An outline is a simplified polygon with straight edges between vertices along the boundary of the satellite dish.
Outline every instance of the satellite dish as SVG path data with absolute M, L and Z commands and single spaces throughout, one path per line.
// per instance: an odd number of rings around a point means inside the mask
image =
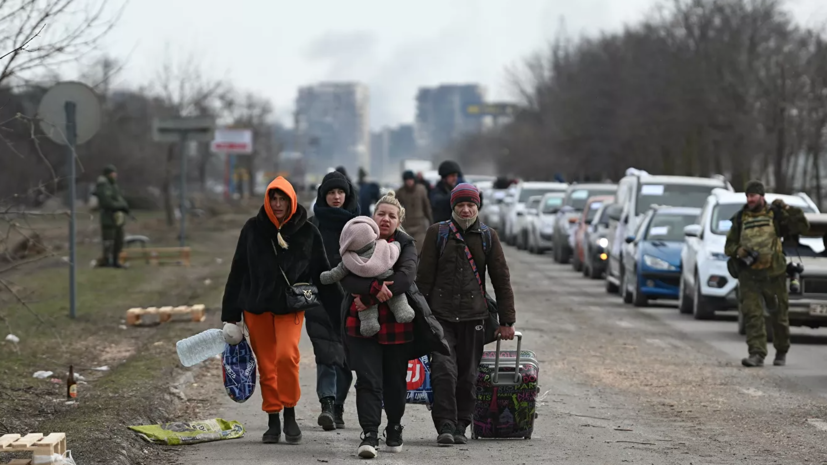
M 90 87 L 82 83 L 73 81 L 60 82 L 48 90 L 41 100 L 38 110 L 37 117 L 40 121 L 40 127 L 47 136 L 56 143 L 63 145 L 69 145 L 66 133 L 67 115 L 66 102 L 73 102 L 75 106 L 75 128 L 76 136 L 75 145 L 83 144 L 93 137 L 99 130 L 101 121 L 101 109 L 97 94 Z

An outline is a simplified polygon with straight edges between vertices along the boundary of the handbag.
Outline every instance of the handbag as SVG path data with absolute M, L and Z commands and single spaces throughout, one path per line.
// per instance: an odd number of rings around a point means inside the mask
M 463 242 L 466 256 L 474 273 L 487 304 L 488 312 L 488 316 L 484 324 L 485 338 L 485 344 L 493 342 L 497 340 L 496 333 L 499 328 L 498 308 L 497 303 L 485 290 L 483 282 L 478 269 L 471 253 L 461 234 L 453 223 L 450 223 L 450 229 L 461 242 Z
M 279 263 L 278 267 L 287 284 L 287 289 L 285 293 L 286 303 L 287 307 L 294 312 L 306 311 L 319 305 L 319 301 L 318 296 L 319 292 L 317 287 L 310 283 L 297 283 L 291 284 Z M 279 256 L 274 242 L 271 239 L 271 244 L 273 248 L 275 255 Z

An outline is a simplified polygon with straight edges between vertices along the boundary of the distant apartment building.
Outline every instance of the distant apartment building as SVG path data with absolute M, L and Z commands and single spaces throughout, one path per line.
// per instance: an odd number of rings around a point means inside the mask
M 482 129 L 483 120 L 477 116 L 468 116 L 465 111 L 468 105 L 479 104 L 485 102 L 485 92 L 481 86 L 474 84 L 465 85 L 443 85 L 433 88 L 420 88 L 416 98 L 417 104 L 415 136 L 416 142 L 420 148 L 431 154 L 444 148 L 452 142 L 469 133 L 478 132 Z
M 371 134 L 371 174 L 378 179 L 399 183 L 401 175 L 400 166 L 403 159 L 416 157 L 417 148 L 414 125 L 402 125 L 394 128 L 384 128 Z
M 344 166 L 353 180 L 360 167 L 368 167 L 370 160 L 369 91 L 365 85 L 359 83 L 343 82 L 323 82 L 315 85 L 300 87 L 296 101 L 296 126 L 300 143 L 299 149 L 307 155 L 308 170 L 322 172 L 329 167 Z

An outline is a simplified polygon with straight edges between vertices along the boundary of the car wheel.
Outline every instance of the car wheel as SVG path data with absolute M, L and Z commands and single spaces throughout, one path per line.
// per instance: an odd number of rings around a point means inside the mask
M 679 299 L 678 306 L 680 314 L 690 314 L 693 312 L 693 308 L 692 299 L 687 295 L 685 279 L 684 280 L 683 275 L 680 280 L 679 293 Z
M 625 272 L 624 272 L 621 278 L 622 285 L 620 291 L 623 298 L 623 302 L 627 304 L 631 304 L 632 302 L 633 296 L 631 291 L 629 291 L 629 286 L 628 279 Z
M 560 247 L 557 242 L 558 241 L 554 241 L 553 244 L 553 260 L 557 263 L 561 263 L 560 256 Z
M 636 278 L 636 282 L 633 287 L 632 302 L 635 307 L 643 307 L 648 305 L 648 298 L 644 295 L 640 289 L 640 280 Z
M 591 272 L 588 264 L 588 260 L 583 262 L 582 271 L 582 275 L 587 278 L 591 277 Z
M 570 251 L 568 250 L 566 245 L 561 245 L 560 248 L 560 263 L 563 264 L 568 264 L 572 257 Z
M 576 254 L 575 253 L 572 259 L 572 266 L 575 271 L 579 272 L 583 270 L 583 264 L 581 260 L 580 262 L 578 255 Z
M 527 235 L 525 232 L 521 232 L 518 237 L 517 246 L 518 250 L 526 250 L 527 246 Z
M 696 270 L 695 277 L 695 286 L 693 300 L 693 317 L 697 320 L 708 320 L 713 318 L 715 314 L 714 310 L 707 299 L 701 294 L 700 279 Z

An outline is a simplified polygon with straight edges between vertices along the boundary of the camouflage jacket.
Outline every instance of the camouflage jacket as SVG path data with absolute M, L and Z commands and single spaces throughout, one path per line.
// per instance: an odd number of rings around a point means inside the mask
M 739 274 L 743 277 L 752 277 L 759 278 L 780 276 L 786 272 L 786 262 L 783 250 L 779 243 L 781 238 L 793 238 L 807 231 L 809 224 L 802 209 L 790 206 L 782 207 L 767 205 L 763 210 L 756 212 L 749 211 L 747 205 L 731 218 L 732 226 L 727 235 L 725 249 L 725 254 L 734 259 L 738 259 L 738 250 L 745 242 L 742 238 L 745 223 L 767 217 L 774 223 L 774 238 L 766 238 L 777 241 L 777 247 L 773 248 L 773 254 L 769 266 L 762 269 L 749 268 L 744 265 L 739 265 Z
M 122 226 L 124 222 L 124 215 L 129 213 L 129 207 L 116 182 L 103 175 L 98 177 L 96 188 L 94 195 L 98 198 L 102 228 Z

